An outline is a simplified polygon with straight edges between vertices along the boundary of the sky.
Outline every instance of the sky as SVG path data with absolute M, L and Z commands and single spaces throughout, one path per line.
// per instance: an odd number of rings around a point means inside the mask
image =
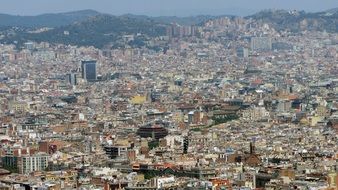
M 36 15 L 46 13 L 54 13 L 88 9 L 92 9 L 101 12 L 115 15 L 128 14 L 126 13 L 154 16 L 190 16 L 203 14 L 216 15 L 232 15 L 245 16 L 266 9 L 304 10 L 308 12 L 312 12 L 321 11 L 333 8 L 338 8 L 338 0 L 0 0 L 0 13 L 4 13 L 16 15 Z

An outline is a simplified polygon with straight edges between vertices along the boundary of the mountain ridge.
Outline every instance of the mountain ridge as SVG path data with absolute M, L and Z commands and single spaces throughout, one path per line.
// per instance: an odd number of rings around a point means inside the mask
M 34 16 L 25 16 L 5 14 L 0 13 L 0 27 L 17 27 L 36 28 L 47 27 L 51 28 L 69 25 L 78 22 L 83 21 L 91 17 L 101 15 L 106 15 L 118 17 L 126 17 L 140 19 L 149 19 L 166 24 L 176 23 L 180 25 L 198 25 L 212 19 L 216 19 L 222 17 L 238 17 L 234 15 L 228 15 L 224 14 L 216 16 L 210 15 L 198 15 L 185 17 L 173 16 L 149 16 L 145 15 L 125 14 L 119 16 L 106 13 L 102 13 L 91 9 L 81 10 L 68 12 L 56 13 L 47 13 Z M 330 16 L 338 14 L 338 8 L 331 9 L 314 13 L 307 13 L 304 11 L 294 11 L 282 10 L 267 9 L 245 17 L 243 18 L 253 18 L 260 19 L 256 17 L 261 14 L 265 15 L 265 17 L 273 16 L 273 14 L 267 14 L 269 13 L 282 12 L 285 14 L 294 12 L 309 16 Z
M 292 32 L 299 32 L 304 30 L 317 31 L 338 32 L 338 9 L 332 9 L 330 10 L 313 13 L 308 13 L 304 11 L 298 11 L 276 10 L 264 10 L 252 15 L 245 17 L 247 19 L 254 19 L 254 20 L 269 24 L 277 30 L 280 31 L 284 30 L 288 30 Z
M 141 15 L 136 15 L 128 14 L 117 16 L 101 13 L 91 10 L 80 11 L 55 14 L 58 16 L 69 18 L 60 25 L 56 26 L 48 30 L 32 30 L 32 28 L 0 26 L 1 43 L 15 43 L 19 45 L 29 41 L 59 43 L 83 46 L 94 46 L 100 48 L 112 44 L 123 44 L 123 36 L 132 34 L 136 37 L 129 45 L 144 46 L 149 37 L 156 37 L 166 35 L 166 28 L 173 23 L 179 24 L 194 25 L 200 26 L 209 20 L 216 19 L 223 16 L 172 17 L 152 17 Z M 267 23 L 278 31 L 282 31 L 299 32 L 307 30 L 314 31 L 324 31 L 338 33 L 338 9 L 332 9 L 316 13 L 307 13 L 303 11 L 271 10 L 264 10 L 255 14 L 243 18 L 246 19 L 252 19 L 256 22 Z M 56 15 L 45 14 L 37 17 L 45 17 L 45 21 Z
M 70 12 L 58 13 L 48 13 L 35 16 L 22 16 L 18 15 L 0 14 L 0 27 L 22 27 L 31 28 L 48 27 L 52 28 L 71 24 L 75 22 L 81 21 L 100 14 L 104 14 L 96 11 L 94 10 L 88 9 L 86 10 L 82 10 Z
M 22 44 L 27 41 L 58 43 L 85 46 L 94 46 L 100 48 L 111 42 L 115 42 L 120 41 L 123 35 L 135 34 L 139 33 L 150 37 L 154 37 L 165 34 L 165 26 L 150 19 L 138 19 L 120 16 L 114 16 L 105 14 L 101 14 L 89 18 L 85 20 L 72 23 L 73 24 L 58 27 L 47 31 L 36 33 L 32 33 L 26 30 L 17 32 L 13 35 L 13 31 L 10 31 L 11 35 L 6 35 L 9 36 L 1 41 L 4 43 L 13 43 L 14 40 L 18 44 Z
M 85 10 L 81 10 L 69 12 L 55 13 L 46 13 L 38 15 L 33 16 L 29 16 L 13 15 L 0 13 L 0 27 L 24 27 L 28 28 L 49 27 L 53 28 L 73 24 L 71 23 L 83 21 L 91 17 L 101 15 L 106 15 L 118 17 L 125 17 L 134 18 L 141 19 L 139 18 L 147 19 L 151 19 L 155 21 L 165 23 L 165 24 L 176 23 L 182 25 L 197 25 L 208 20 L 226 16 L 233 17 L 235 16 L 231 15 L 221 15 L 217 16 L 207 15 L 201 15 L 181 17 L 177 16 L 152 16 L 131 14 L 115 15 L 106 13 L 102 13 L 91 9 L 87 9 Z

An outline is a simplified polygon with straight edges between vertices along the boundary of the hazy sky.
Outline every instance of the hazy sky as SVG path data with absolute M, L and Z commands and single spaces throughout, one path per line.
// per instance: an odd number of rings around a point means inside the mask
M 263 9 L 280 9 L 314 11 L 320 11 L 338 7 L 338 0 L 0 0 L 0 13 L 6 13 L 18 15 L 35 15 L 45 13 L 63 12 L 86 9 L 93 9 L 102 12 L 117 15 L 128 13 L 149 15 L 154 16 L 165 15 L 188 16 L 202 14 L 211 14 L 213 15 L 226 14 L 247 15 Z

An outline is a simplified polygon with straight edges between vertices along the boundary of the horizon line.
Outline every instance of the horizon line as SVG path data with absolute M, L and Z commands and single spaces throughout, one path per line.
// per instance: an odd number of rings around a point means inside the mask
M 299 12 L 303 11 L 307 13 L 318 13 L 328 11 L 334 9 L 338 9 L 338 6 L 337 8 L 333 8 L 319 11 L 309 11 L 293 9 L 284 9 L 272 8 L 262 9 L 255 11 L 252 10 L 253 13 L 240 15 L 236 14 L 226 13 L 222 14 L 218 13 L 214 14 L 206 13 L 197 13 L 189 15 L 174 15 L 176 14 L 168 15 L 160 15 L 149 13 L 148 14 L 144 13 L 134 13 L 128 12 L 121 14 L 105 13 L 107 12 L 100 11 L 93 9 L 87 8 L 89 9 L 84 9 L 59 11 L 48 12 L 36 14 L 26 14 L 28 15 L 22 14 L 14 14 L 2 12 L 0 12 L 0 14 L 5 15 L 12 16 L 31 17 L 42 16 L 50 14 L 63 14 L 79 12 L 84 11 L 91 11 L 96 12 L 99 14 L 105 14 L 113 16 L 117 16 L 132 15 L 138 16 L 157 17 L 175 17 L 182 18 L 186 17 L 207 16 L 227 16 L 244 17 L 264 11 L 273 10 L 295 11 L 299 11 Z

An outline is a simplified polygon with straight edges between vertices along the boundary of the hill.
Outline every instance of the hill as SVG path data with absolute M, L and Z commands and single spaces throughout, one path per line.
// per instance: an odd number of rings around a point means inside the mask
M 262 11 L 256 14 L 247 17 L 245 18 L 249 18 L 272 25 L 277 31 L 288 30 L 294 32 L 298 32 L 306 30 L 317 31 L 338 32 L 338 13 L 336 8 L 331 10 L 322 12 L 314 13 L 307 13 L 303 11 L 296 11 L 274 10 L 268 10 Z
M 85 46 L 94 46 L 100 48 L 110 43 L 116 44 L 117 41 L 121 40 L 123 35 L 141 34 L 138 40 L 142 43 L 141 38 L 145 36 L 148 37 L 154 37 L 164 35 L 166 31 L 165 25 L 156 22 L 147 18 L 138 19 L 140 18 L 132 18 L 125 16 L 97 15 L 81 22 L 78 22 L 65 26 L 58 27 L 54 29 L 38 33 L 33 33 L 26 31 L 21 31 L 13 33 L 2 40 L 2 42 L 11 43 L 15 41 L 19 44 L 29 41 L 57 43 Z
M 325 13 L 333 14 L 337 14 L 338 12 L 338 8 L 335 8 L 325 11 Z
M 93 46 L 100 48 L 106 45 L 110 45 L 114 47 L 120 47 L 123 43 L 123 35 L 136 35 L 135 39 L 129 43 L 129 45 L 138 47 L 146 45 L 147 38 L 165 35 L 167 26 L 172 23 L 177 23 L 181 25 L 198 25 L 211 19 L 216 19 L 220 17 L 214 16 L 176 17 L 154 17 L 142 16 L 127 14 L 129 15 L 115 16 L 106 14 L 102 14 L 91 10 L 76 11 L 76 12 L 53 14 L 47 14 L 31 17 L 10 16 L 9 20 L 5 21 L 1 19 L 5 19 L 6 16 L 0 15 L 0 43 L 16 43 L 19 47 L 25 42 L 30 41 L 56 43 L 83 46 Z M 331 9 L 331 10 L 315 13 L 307 13 L 303 11 L 267 10 L 244 18 L 251 19 L 256 21 L 269 24 L 279 31 L 288 30 L 292 32 L 299 32 L 307 30 L 332 32 L 334 33 L 338 32 L 338 9 Z M 46 30 L 35 30 L 40 27 L 52 27 L 52 29 Z
M 94 16 L 96 16 L 102 14 L 93 10 L 80 10 L 82 11 L 77 11 L 64 13 L 46 14 L 44 14 L 36 16 L 16 16 L 5 14 L 0 14 L 0 27 L 22 27 L 31 28 L 48 27 L 52 28 L 71 24 L 75 22 L 77 22 L 82 21 Z
M 79 10 L 81 11 L 68 12 L 64 13 L 44 14 L 36 16 L 20 16 L 4 14 L 0 14 L 0 27 L 15 27 L 36 28 L 47 27 L 51 28 L 63 26 L 73 24 L 71 23 L 83 21 L 91 17 L 102 15 L 109 15 L 105 14 L 92 10 Z M 142 19 L 146 20 L 150 19 L 160 23 L 168 24 L 175 23 L 182 25 L 197 25 L 202 23 L 208 20 L 218 18 L 219 16 L 202 15 L 187 17 L 166 16 L 152 17 L 141 15 L 125 14 L 120 17 L 125 17 L 137 19 L 141 20 Z

